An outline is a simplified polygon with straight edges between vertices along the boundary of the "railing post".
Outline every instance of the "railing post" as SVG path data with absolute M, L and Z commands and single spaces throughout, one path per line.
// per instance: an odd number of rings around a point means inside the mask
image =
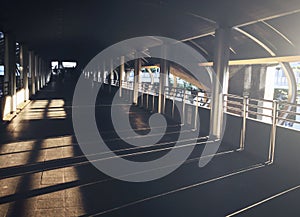
M 175 98 L 177 91 L 177 89 L 173 88 L 172 87 L 173 91 L 173 96 L 172 109 L 172 118 L 174 118 L 175 106 Z
M 162 110 L 161 108 L 162 112 L 161 110 L 162 114 L 165 114 L 165 110 L 166 100 L 166 91 L 168 90 L 169 91 L 168 87 L 164 87 L 163 89 L 164 91 L 162 97 Z
M 272 124 L 270 136 L 269 156 L 267 163 L 270 164 L 272 164 L 274 161 L 275 150 L 276 138 L 277 120 L 277 113 L 278 103 L 275 99 L 273 102 L 272 120 Z
M 244 96 L 243 101 L 242 117 L 243 117 L 241 132 L 240 142 L 240 146 L 239 151 L 240 151 L 244 150 L 245 146 L 246 132 L 246 127 L 248 112 L 249 98 L 248 96 Z
M 152 97 L 153 95 L 152 100 L 152 111 L 154 114 L 155 110 L 155 88 L 153 85 L 153 93 Z
M 195 114 L 194 129 L 195 130 L 196 130 L 198 126 L 197 127 L 198 119 L 198 112 L 199 106 L 198 105 L 199 97 L 199 93 L 198 91 L 196 95 L 196 99 Z
M 148 84 L 146 95 L 146 109 L 149 110 L 149 90 L 150 86 Z
M 141 107 L 144 107 L 144 95 L 145 83 L 142 83 L 141 90 Z
M 185 103 L 186 89 L 184 89 L 182 101 L 182 121 L 181 125 L 185 125 Z

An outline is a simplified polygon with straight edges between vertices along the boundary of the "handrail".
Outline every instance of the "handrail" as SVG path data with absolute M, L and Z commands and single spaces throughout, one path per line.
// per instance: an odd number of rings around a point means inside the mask
M 249 110 L 248 112 L 249 114 L 258 115 L 271 118 L 274 116 L 270 115 L 269 115 L 257 112 Z
M 297 115 L 295 116 L 299 115 L 300 117 L 300 113 L 299 112 L 287 111 L 282 110 L 280 112 L 282 113 L 286 113 L 292 115 Z M 283 119 L 285 118 L 281 118 L 279 119 Z
M 262 102 L 266 102 L 273 103 L 273 100 L 263 99 L 261 99 L 249 98 L 250 101 Z
M 232 98 L 243 100 L 243 97 L 231 94 L 222 94 L 225 96 Z
M 280 101 L 279 104 L 282 105 L 286 105 L 294 107 L 300 107 L 300 104 L 295 103 L 291 103 Z
M 272 108 L 261 106 L 256 105 L 252 104 L 249 104 L 249 107 L 252 108 L 264 109 L 272 111 Z M 251 101 L 251 100 L 250 99 L 250 101 Z
M 246 114 L 247 118 L 249 114 L 254 115 L 254 118 L 252 115 L 250 119 L 257 119 L 261 120 L 262 117 L 266 117 L 271 119 L 262 119 L 268 121 L 273 118 L 273 114 L 271 114 L 273 110 L 274 101 L 266 99 L 261 99 L 249 98 L 248 96 L 246 101 L 245 97 L 232 94 L 223 94 L 224 109 L 227 113 L 235 115 L 243 116 L 245 107 L 247 109 Z M 178 87 L 165 86 L 163 89 L 164 93 L 164 100 L 169 99 L 173 101 L 178 101 L 192 105 L 200 107 L 210 107 L 211 96 L 207 93 L 191 89 Z M 159 84 L 156 83 L 154 84 L 144 82 L 138 83 L 138 91 L 146 95 L 150 95 L 159 96 Z M 293 123 L 298 123 L 297 121 L 287 117 L 285 119 L 279 116 L 284 113 L 289 115 L 300 116 L 300 112 L 294 111 L 286 111 L 278 108 L 278 111 L 276 117 L 276 121 L 280 120 Z M 122 81 L 122 88 L 133 90 L 134 86 L 134 81 Z M 290 106 L 294 108 L 300 108 L 300 104 L 284 102 L 278 102 L 277 104 L 281 106 Z M 119 82 L 114 80 L 113 84 L 119 87 Z M 7 84 L 4 92 L 8 94 L 8 89 Z M 107 84 L 108 79 L 103 81 Z M 266 105 L 264 103 L 270 103 Z
M 277 118 L 280 120 L 282 120 L 287 121 L 293 123 L 300 124 L 300 121 L 297 121 L 292 119 L 280 117 Z

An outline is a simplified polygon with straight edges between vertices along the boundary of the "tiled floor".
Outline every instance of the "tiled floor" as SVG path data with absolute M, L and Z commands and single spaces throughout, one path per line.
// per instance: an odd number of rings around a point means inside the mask
M 0 166 L 1 172 L 0 189 L 1 201 L 0 216 L 77 216 L 85 213 L 81 194 L 80 187 L 64 188 L 43 192 L 46 189 L 51 189 L 63 184 L 75 182 L 79 179 L 76 168 L 70 165 L 64 166 L 64 159 L 71 159 L 80 153 L 78 145 L 73 142 L 74 137 L 71 132 L 72 126 L 70 121 L 70 117 L 67 117 L 66 104 L 70 98 L 67 91 L 62 95 L 58 88 L 61 83 L 52 83 L 40 92 L 36 97 L 10 124 L 3 125 L 1 131 L 2 138 L 0 148 Z M 47 162 L 50 166 L 46 168 Z

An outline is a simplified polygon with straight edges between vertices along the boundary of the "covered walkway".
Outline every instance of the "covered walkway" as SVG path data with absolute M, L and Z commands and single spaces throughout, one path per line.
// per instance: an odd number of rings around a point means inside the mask
M 1 126 L 1 144 L 0 157 L 1 167 L 0 216 L 7 216 L 147 216 L 226 216 L 241 210 L 240 216 L 292 216 L 299 211 L 298 201 L 300 196 L 298 169 L 296 165 L 290 165 L 288 170 L 278 157 L 273 165 L 266 165 L 262 159 L 246 151 L 242 152 L 235 151 L 237 147 L 222 144 L 218 152 L 209 164 L 203 168 L 198 168 L 198 162 L 206 140 L 199 135 L 198 144 L 189 158 L 178 170 L 159 180 L 142 183 L 132 183 L 122 181 L 106 176 L 89 163 L 80 150 L 73 132 L 71 114 L 72 107 L 71 102 L 74 80 L 59 81 L 53 81 L 38 93 L 32 102 L 9 124 Z M 177 138 L 180 127 L 176 122 L 169 120 L 167 132 L 159 143 L 153 146 L 133 149 L 120 140 L 111 127 L 109 117 L 111 99 L 109 95 L 100 96 L 96 114 L 100 124 L 100 132 L 107 141 L 108 146 L 120 155 L 136 161 L 145 161 L 156 158 L 167 152 L 166 147 L 170 147 Z M 130 114 L 131 123 L 138 123 L 137 129 L 139 133 L 144 134 L 149 131 L 147 121 L 150 113 L 134 105 Z M 93 160 L 98 161 L 109 161 L 104 153 L 94 153 Z M 289 144 L 285 148 L 279 147 L 277 155 L 285 155 Z M 186 130 L 186 138 L 190 138 L 189 130 Z M 189 144 L 185 139 L 181 144 Z M 249 210 L 242 210 L 252 205 Z M 158 150 L 154 152 L 144 153 L 152 150 Z M 154 171 L 143 171 L 148 174 Z M 131 177 L 137 174 L 126 174 Z M 65 86 L 70 87 L 66 91 Z M 162 165 L 166 167 L 173 165 Z
M 174 0 L 46 1 L 3 1 L 0 6 L 0 217 L 65 216 L 147 217 L 250 216 L 299 216 L 300 184 L 300 131 L 296 129 L 300 124 L 300 42 L 299 31 L 300 9 L 299 0 L 192 0 L 188 1 Z

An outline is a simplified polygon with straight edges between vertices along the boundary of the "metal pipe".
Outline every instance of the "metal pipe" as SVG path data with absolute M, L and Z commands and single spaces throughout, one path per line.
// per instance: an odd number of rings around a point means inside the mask
M 140 107 L 143 107 L 144 105 L 144 85 L 146 84 L 142 83 L 141 86 L 141 103 Z
M 181 125 L 185 125 L 185 103 L 186 89 L 184 89 L 182 101 L 182 121 Z
M 146 109 L 149 110 L 149 85 L 147 90 L 146 97 Z
M 152 102 L 152 112 L 155 112 L 155 104 L 154 106 L 155 100 L 155 89 L 153 89 Z
M 163 115 L 165 112 L 166 98 L 166 91 L 164 88 L 164 92 L 162 98 L 162 111 L 161 111 Z
M 175 108 L 175 99 L 176 93 L 176 89 L 173 89 L 173 96 L 172 109 L 172 118 L 174 118 L 174 114 L 175 110 L 174 112 Z
M 276 138 L 277 119 L 277 111 L 278 103 L 275 99 L 273 102 L 272 125 L 270 136 L 269 154 L 267 164 L 272 164 L 274 161 L 275 150 Z
M 198 119 L 198 111 L 199 107 L 198 106 L 199 96 L 199 92 L 197 92 L 196 99 L 195 114 L 194 126 L 194 130 L 196 130 L 198 126 L 197 127 Z
M 241 133 L 240 142 L 240 146 L 239 151 L 240 151 L 244 150 L 245 146 L 246 131 L 246 127 L 248 112 L 249 99 L 248 96 L 244 96 L 243 101 L 243 108 L 242 112 L 243 119 Z

